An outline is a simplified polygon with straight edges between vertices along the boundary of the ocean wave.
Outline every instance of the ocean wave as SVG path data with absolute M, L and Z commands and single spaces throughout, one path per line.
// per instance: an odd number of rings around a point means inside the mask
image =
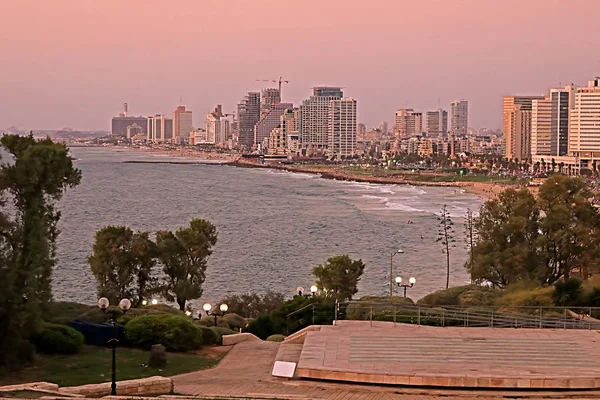
M 385 203 L 389 202 L 389 199 L 387 197 L 383 197 L 370 195 L 362 195 L 361 198 L 369 199 L 373 199 L 382 202 L 380 203 Z
M 392 202 L 386 202 L 385 204 L 387 208 L 394 210 L 400 211 L 417 213 L 418 212 L 423 212 L 425 211 L 420 209 L 414 208 L 412 207 L 402 203 Z

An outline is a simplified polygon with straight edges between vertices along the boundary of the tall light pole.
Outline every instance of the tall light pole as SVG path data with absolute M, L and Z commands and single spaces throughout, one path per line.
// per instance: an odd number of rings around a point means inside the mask
M 399 249 L 399 250 L 396 251 L 391 253 L 390 256 L 390 297 L 393 296 L 393 257 L 398 254 L 402 254 L 405 252 L 404 251 Z
M 217 324 L 217 317 L 219 316 L 223 316 L 227 313 L 228 309 L 228 305 L 224 303 L 219 306 L 219 308 L 220 312 L 216 310 L 212 311 L 212 305 L 209 303 L 205 303 L 203 306 L 203 310 L 206 312 L 207 316 L 214 316 L 214 325 L 216 328 Z

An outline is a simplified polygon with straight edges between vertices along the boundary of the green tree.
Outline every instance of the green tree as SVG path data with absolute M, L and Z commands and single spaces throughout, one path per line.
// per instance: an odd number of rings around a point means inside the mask
M 313 267 L 312 273 L 317 279 L 317 287 L 324 291 L 326 296 L 334 298 L 340 301 L 346 300 L 350 300 L 354 294 L 358 292 L 357 286 L 361 276 L 364 272 L 365 264 L 360 260 L 352 260 L 348 255 L 342 255 L 329 258 L 326 264 Z
M 156 245 L 150 238 L 149 232 L 137 232 L 133 234 L 131 241 L 131 249 L 134 261 L 136 276 L 136 286 L 137 292 L 133 300 L 136 307 L 140 305 L 141 301 L 150 297 L 157 289 L 158 278 L 152 275 L 153 269 L 156 265 L 157 249 Z
M 279 307 L 285 300 L 284 295 L 276 292 L 269 291 L 262 295 L 254 293 L 237 294 L 228 296 L 221 300 L 218 304 L 222 304 L 224 303 L 228 305 L 228 312 L 236 314 L 246 318 L 255 318 L 262 314 L 265 314 L 273 311 Z
M 528 189 L 517 190 L 507 189 L 496 198 L 486 201 L 481 208 L 479 217 L 475 219 L 475 228 L 478 234 L 478 240 L 472 249 L 473 259 L 466 266 L 474 282 L 488 282 L 497 287 L 503 287 L 518 280 L 527 280 L 531 279 L 538 267 L 535 243 L 539 235 L 539 208 L 534 197 Z
M 193 219 L 188 227 L 178 229 L 175 233 L 168 231 L 158 231 L 156 237 L 157 253 L 165 275 L 165 281 L 160 290 L 167 300 L 176 301 L 182 311 L 185 310 L 185 305 L 188 300 L 196 299 L 201 297 L 208 257 L 212 254 L 212 247 L 217 243 L 217 232 L 215 226 L 208 221 L 201 219 Z
M 66 190 L 80 184 L 81 172 L 74 167 L 67 148 L 62 144 L 55 143 L 50 139 L 35 140 L 33 136 L 5 135 L 0 140 L 1 148 L 11 155 L 11 161 L 0 166 L 0 190 L 2 197 L 0 204 L 4 212 L 0 216 L 0 279 L 2 279 L 2 289 L 0 296 L 0 364 L 6 365 L 19 362 L 19 353 L 24 353 L 24 338 L 28 338 L 37 328 L 43 311 L 43 306 L 52 299 L 51 282 L 52 270 L 55 264 L 56 240 L 59 233 L 57 225 L 61 215 L 55 206 Z
M 538 198 L 539 206 L 544 215 L 540 223 L 540 235 L 537 243 L 540 252 L 542 268 L 544 272 L 543 281 L 550 284 L 562 277 L 568 279 L 574 269 L 585 270 L 598 264 L 600 257 L 599 235 L 600 229 L 600 217 L 596 210 L 589 201 L 592 195 L 583 179 L 557 175 L 550 178 L 540 187 Z

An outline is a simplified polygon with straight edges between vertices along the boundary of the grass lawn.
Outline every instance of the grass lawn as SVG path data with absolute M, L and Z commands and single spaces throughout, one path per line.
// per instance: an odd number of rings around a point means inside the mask
M 79 354 L 66 356 L 52 355 L 38 355 L 33 365 L 26 367 L 18 372 L 0 370 L 0 385 L 5 385 L 39 381 L 55 383 L 62 387 L 107 382 L 111 381 L 111 348 L 85 346 Z M 149 360 L 149 351 L 144 351 L 127 348 L 117 348 L 117 381 L 142 378 L 158 375 L 163 376 L 170 376 L 212 367 L 218 363 L 224 354 L 211 357 L 198 356 L 191 354 L 167 353 L 167 366 L 164 370 L 152 369 L 145 366 Z

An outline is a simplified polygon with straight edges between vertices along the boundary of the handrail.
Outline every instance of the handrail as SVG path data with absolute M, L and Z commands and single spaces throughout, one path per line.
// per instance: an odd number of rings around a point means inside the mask
M 315 304 L 313 303 L 311 303 L 286 315 L 286 318 L 290 318 L 289 317 L 298 313 L 310 307 L 314 307 Z

